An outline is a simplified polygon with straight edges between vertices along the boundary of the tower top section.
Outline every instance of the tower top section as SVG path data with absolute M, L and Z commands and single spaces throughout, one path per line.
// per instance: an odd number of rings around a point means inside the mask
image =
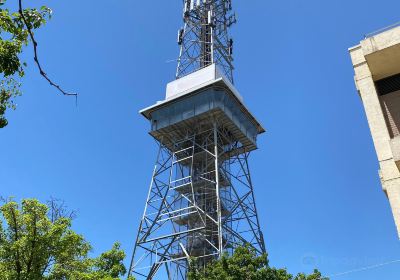
M 178 79 L 213 64 L 217 65 L 232 84 L 234 83 L 233 74 L 233 40 L 229 35 L 228 29 L 236 22 L 236 16 L 232 9 L 232 0 L 184 0 L 183 15 L 184 27 L 178 31 L 178 43 L 180 47 L 176 77 Z

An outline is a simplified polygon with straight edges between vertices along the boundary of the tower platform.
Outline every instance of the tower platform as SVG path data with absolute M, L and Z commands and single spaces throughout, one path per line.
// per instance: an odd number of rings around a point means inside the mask
M 141 114 L 151 122 L 151 129 L 150 134 L 156 139 L 173 150 L 172 143 L 177 139 L 184 139 L 183 131 L 189 131 L 195 128 L 204 130 L 211 129 L 210 124 L 210 118 L 215 119 L 231 133 L 233 138 L 240 142 L 247 151 L 251 151 L 257 148 L 256 140 L 258 135 L 266 131 L 251 113 L 244 104 L 243 99 L 235 88 L 231 83 L 221 72 L 215 64 L 211 65 L 168 84 L 166 94 L 166 99 L 140 111 Z

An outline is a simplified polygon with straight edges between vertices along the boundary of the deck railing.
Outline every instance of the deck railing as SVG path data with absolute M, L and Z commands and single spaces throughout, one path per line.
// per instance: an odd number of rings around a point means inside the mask
M 400 26 L 400 21 L 396 23 L 391 25 L 378 30 L 367 34 L 363 37 L 366 39 L 372 37 L 376 35 L 384 32 L 393 28 Z

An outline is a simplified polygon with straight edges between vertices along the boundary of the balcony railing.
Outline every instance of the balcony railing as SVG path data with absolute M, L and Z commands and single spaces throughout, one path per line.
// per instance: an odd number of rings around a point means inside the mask
M 365 39 L 370 38 L 376 35 L 384 32 L 394 28 L 400 26 L 400 21 L 396 23 L 391 25 L 378 30 L 367 34 L 364 37 Z

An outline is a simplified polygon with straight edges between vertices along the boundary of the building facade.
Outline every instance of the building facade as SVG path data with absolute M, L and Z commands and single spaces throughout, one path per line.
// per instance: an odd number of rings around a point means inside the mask
M 382 184 L 383 189 L 389 200 L 399 235 L 400 237 L 400 25 L 396 25 L 368 35 L 356 46 L 349 49 L 350 54 L 355 73 L 355 83 L 364 106 L 367 118 L 380 166 L 379 174 Z

